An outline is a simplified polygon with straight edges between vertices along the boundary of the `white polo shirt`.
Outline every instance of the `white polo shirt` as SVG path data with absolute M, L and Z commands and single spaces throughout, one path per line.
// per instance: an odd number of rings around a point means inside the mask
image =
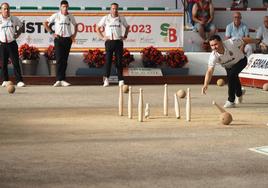
M 14 41 L 15 40 L 14 36 L 16 32 L 16 27 L 22 27 L 23 25 L 21 21 L 17 17 L 13 16 L 11 16 L 6 19 L 1 15 L 0 18 L 0 41 L 3 43 L 9 43 Z
M 62 37 L 70 37 L 72 34 L 71 24 L 76 25 L 76 21 L 73 15 L 70 14 L 66 15 L 61 14 L 61 12 L 59 12 L 52 15 L 52 16 L 47 19 L 47 20 L 49 24 L 54 23 L 55 23 L 54 30 L 55 28 L 55 34 L 56 34 Z
M 268 29 L 263 25 L 259 27 L 257 33 L 256 37 L 257 39 L 261 39 L 264 44 L 267 45 L 268 45 Z
M 211 52 L 209 59 L 208 66 L 211 67 L 215 67 L 216 63 L 220 64 L 221 65 L 225 68 L 230 68 L 235 64 L 245 57 L 244 53 L 240 50 L 240 46 L 244 43 L 242 39 L 229 39 L 225 41 L 223 41 L 224 49 L 224 54 L 219 54 L 218 52 L 214 51 Z
M 102 18 L 98 24 L 99 27 L 102 27 L 102 25 L 105 29 L 105 36 L 109 38 L 111 40 L 120 40 L 122 36 L 122 26 L 126 27 L 124 28 L 128 27 L 128 25 L 124 16 L 112 17 L 110 13 Z

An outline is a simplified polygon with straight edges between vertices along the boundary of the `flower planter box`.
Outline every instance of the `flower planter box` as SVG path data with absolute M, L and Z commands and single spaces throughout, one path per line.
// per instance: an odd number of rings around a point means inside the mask
M 48 70 L 49 71 L 49 75 L 54 76 L 56 76 L 56 60 L 47 60 Z
M 161 68 L 162 73 L 164 76 L 175 75 L 188 75 L 189 71 L 189 68 L 178 68 L 164 67 L 165 68 Z
M 76 75 L 83 76 L 102 76 L 104 75 L 106 70 L 105 67 L 106 66 L 99 68 L 78 68 L 76 72 Z M 111 71 L 111 76 L 113 76 L 117 75 L 117 72 L 115 67 L 113 65 Z
M 22 74 L 25 75 L 36 75 L 37 71 L 38 62 L 40 61 L 37 60 L 21 60 L 22 70 Z

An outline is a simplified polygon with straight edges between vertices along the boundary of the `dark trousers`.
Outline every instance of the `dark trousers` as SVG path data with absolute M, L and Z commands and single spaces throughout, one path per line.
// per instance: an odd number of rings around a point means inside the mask
M 115 53 L 116 69 L 117 67 L 118 81 L 123 80 L 123 69 L 122 65 L 123 47 L 123 41 L 121 40 L 108 40 L 105 42 L 106 58 L 106 72 L 104 76 L 108 78 L 109 78 L 111 70 L 113 55 L 113 53 Z
M 70 49 L 71 49 L 72 41 L 70 37 L 59 37 L 54 39 L 54 43 L 56 55 L 56 79 L 59 81 L 65 80 L 66 75 L 67 63 L 69 55 Z
M 16 41 L 12 41 L 14 42 L 6 43 L 0 43 L 0 53 L 2 64 L 2 73 L 3 81 L 7 81 L 9 80 L 8 69 L 8 62 L 9 58 L 11 59 L 14 67 L 14 72 L 16 79 L 17 82 L 23 81 L 21 74 L 20 64 L 19 63 L 19 59 L 18 46 Z
M 235 96 L 239 97 L 242 95 L 241 84 L 238 76 L 241 71 L 246 67 L 247 63 L 247 59 L 246 57 L 242 59 L 237 63 L 230 68 L 226 68 L 228 83 L 228 101 L 233 102 L 235 101 Z

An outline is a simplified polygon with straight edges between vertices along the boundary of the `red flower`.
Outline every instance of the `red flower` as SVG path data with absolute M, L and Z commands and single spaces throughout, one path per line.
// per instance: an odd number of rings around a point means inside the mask
M 134 61 L 134 56 L 130 54 L 129 50 L 128 50 L 124 48 L 123 50 L 122 65 L 124 67 L 128 67 L 131 62 Z M 113 64 L 117 63 L 116 62 L 116 58 L 114 54 L 113 57 L 112 61 L 113 59 Z
M 29 46 L 29 45 L 25 43 L 26 44 L 21 45 L 19 48 L 19 55 L 20 59 L 25 60 L 35 60 L 39 59 L 40 53 L 38 49 L 39 48 L 37 48 L 33 46 Z
M 56 56 L 55 47 L 52 45 L 51 45 L 45 50 L 44 55 L 48 60 L 56 60 Z
M 89 67 L 93 67 L 98 68 L 102 67 L 105 63 L 105 56 L 104 52 L 98 49 L 93 49 L 95 50 L 89 50 L 83 54 L 84 58 L 83 61 L 89 65 Z
M 179 49 L 175 49 L 177 50 L 168 51 L 165 56 L 165 61 L 167 65 L 173 68 L 180 68 L 184 66 L 184 65 L 188 63 L 188 59 L 186 55 L 184 55 L 184 51 Z
M 152 46 L 145 48 L 140 52 L 142 56 L 142 60 L 145 67 L 158 67 L 156 66 L 161 65 L 164 59 L 163 55 L 162 55 L 161 51 L 160 51 L 156 48 Z

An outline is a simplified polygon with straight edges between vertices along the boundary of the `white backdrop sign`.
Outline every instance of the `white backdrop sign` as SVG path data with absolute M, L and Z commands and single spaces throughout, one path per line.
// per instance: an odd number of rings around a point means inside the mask
M 183 13 L 173 12 L 154 13 L 150 12 L 136 13 L 125 13 L 124 14 L 130 27 L 130 32 L 127 40 L 125 41 L 124 46 L 132 51 L 139 51 L 145 47 L 152 46 L 157 47 L 163 50 L 169 50 L 173 48 L 183 47 Z M 24 22 L 24 29 L 23 33 L 18 40 L 19 45 L 25 43 L 31 44 L 41 48 L 47 48 L 49 44 L 53 44 L 53 38 L 45 30 L 42 24 L 52 13 L 44 12 L 39 13 L 33 12 L 17 12 L 13 14 L 19 17 Z M 105 43 L 97 37 L 96 30 L 96 25 L 99 21 L 107 12 L 105 13 L 73 13 L 78 23 L 78 30 L 77 39 L 72 48 L 73 51 L 81 51 L 90 48 L 103 48 Z

